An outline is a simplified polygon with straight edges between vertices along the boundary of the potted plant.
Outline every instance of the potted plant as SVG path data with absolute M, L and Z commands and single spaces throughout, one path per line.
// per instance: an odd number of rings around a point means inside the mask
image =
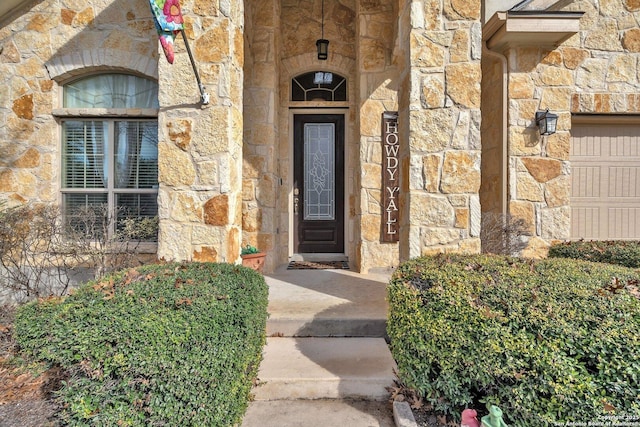
M 265 261 L 266 253 L 260 251 L 255 247 L 251 245 L 247 245 L 242 247 L 241 251 L 242 265 L 254 269 L 262 274 Z

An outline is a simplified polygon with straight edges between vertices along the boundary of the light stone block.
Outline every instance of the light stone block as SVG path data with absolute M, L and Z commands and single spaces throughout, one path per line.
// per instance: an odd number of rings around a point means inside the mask
M 541 217 L 541 237 L 544 239 L 556 239 L 563 240 L 568 238 L 570 233 L 570 207 L 568 206 L 545 209 L 540 209 Z
M 422 243 L 423 247 L 427 247 L 439 245 L 444 245 L 451 244 L 459 240 L 460 236 L 460 230 L 456 228 L 431 228 L 423 230 L 423 236 Z
M 479 237 L 481 230 L 481 208 L 479 195 L 474 194 L 469 197 L 470 222 L 470 226 L 469 230 L 472 237 Z
M 423 3 L 418 1 L 411 1 L 411 10 L 410 15 L 411 19 L 411 28 L 423 29 L 425 25 L 425 18 L 424 14 Z
M 410 215 L 413 221 L 423 226 L 434 227 L 453 227 L 455 223 L 455 213 L 454 209 L 446 198 L 441 196 L 421 193 L 411 195 Z
M 539 202 L 544 201 L 544 187 L 539 183 L 528 173 L 517 173 L 517 179 L 516 188 L 517 200 L 526 200 L 535 202 Z

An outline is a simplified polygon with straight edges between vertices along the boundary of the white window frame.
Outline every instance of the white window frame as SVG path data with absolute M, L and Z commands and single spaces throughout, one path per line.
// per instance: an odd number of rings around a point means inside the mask
M 154 188 L 115 188 L 115 123 L 128 121 L 139 122 L 153 122 L 158 123 L 159 108 L 59 108 L 52 111 L 60 126 L 60 137 L 61 159 L 58 170 L 60 171 L 60 200 L 63 207 L 64 194 L 107 194 L 107 204 L 110 217 L 116 216 L 116 194 L 158 194 L 158 185 Z M 105 142 L 106 150 L 104 154 L 108 157 L 107 164 L 108 169 L 107 174 L 108 178 L 106 188 L 68 188 L 63 181 L 63 167 L 62 154 L 65 149 L 65 144 L 63 128 L 65 121 L 92 121 L 107 122 L 107 132 L 108 138 Z M 157 248 L 157 242 L 145 241 L 140 249 L 144 252 L 155 252 Z M 110 239 L 115 231 L 115 223 L 108 230 Z M 64 83 L 60 88 L 60 99 L 64 98 Z

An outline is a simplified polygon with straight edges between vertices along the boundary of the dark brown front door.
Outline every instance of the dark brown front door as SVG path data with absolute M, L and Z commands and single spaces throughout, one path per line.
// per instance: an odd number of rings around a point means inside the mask
M 296 253 L 344 253 L 344 115 L 326 114 L 324 115 L 294 115 L 294 244 Z

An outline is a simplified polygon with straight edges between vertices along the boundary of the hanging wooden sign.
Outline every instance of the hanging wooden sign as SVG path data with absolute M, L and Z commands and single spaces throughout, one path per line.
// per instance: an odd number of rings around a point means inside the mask
M 400 186 L 399 165 L 398 112 L 383 112 L 382 117 L 382 190 L 383 190 L 382 199 L 383 216 L 382 221 L 381 242 L 397 242 L 399 239 L 399 228 L 398 224 L 399 218 L 399 201 L 398 199 Z

